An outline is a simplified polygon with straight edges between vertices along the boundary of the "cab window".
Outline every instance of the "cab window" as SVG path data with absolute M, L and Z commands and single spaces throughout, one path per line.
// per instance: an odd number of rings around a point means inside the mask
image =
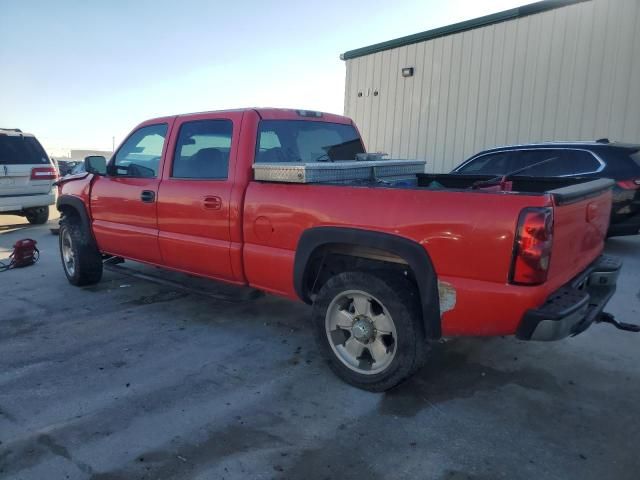
M 143 127 L 134 132 L 125 142 L 116 153 L 110 166 L 110 174 L 118 176 L 153 178 L 158 176 L 158 172 L 167 130 L 167 124 L 158 124 Z
M 205 120 L 186 122 L 181 125 L 176 145 L 171 176 L 175 178 L 194 179 L 224 179 L 228 178 L 229 159 L 232 137 L 233 124 L 231 120 Z
M 356 129 L 352 125 L 324 122 L 288 120 L 262 120 L 260 124 L 256 155 L 256 163 L 292 163 L 329 162 L 343 160 L 355 160 L 357 154 L 365 152 L 361 139 Z

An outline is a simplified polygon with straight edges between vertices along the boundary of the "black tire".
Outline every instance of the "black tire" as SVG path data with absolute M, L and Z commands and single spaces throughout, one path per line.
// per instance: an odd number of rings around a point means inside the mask
M 60 221 L 59 240 L 60 253 L 64 271 L 67 278 L 70 283 L 77 286 L 89 285 L 97 283 L 101 280 L 103 269 L 102 257 L 89 231 L 83 226 L 78 216 L 70 215 L 72 216 L 64 215 Z M 63 252 L 65 249 L 69 249 L 73 255 L 73 269 L 68 263 Z
M 417 371 L 424 363 L 429 347 L 424 331 L 417 289 L 410 281 L 400 274 L 382 269 L 374 273 L 366 272 L 346 272 L 338 274 L 329 279 L 319 291 L 313 306 L 312 315 L 316 339 L 320 350 L 332 370 L 344 381 L 358 388 L 376 392 L 386 391 L 398 385 Z M 395 353 L 388 366 L 378 373 L 359 373 L 345 364 L 331 346 L 326 323 L 330 314 L 329 309 L 333 302 L 350 291 L 361 291 L 377 300 L 389 312 L 398 337 L 394 339 Z
M 38 225 L 43 224 L 47 222 L 49 218 L 49 206 L 39 207 L 25 209 L 24 212 L 26 218 L 30 224 Z

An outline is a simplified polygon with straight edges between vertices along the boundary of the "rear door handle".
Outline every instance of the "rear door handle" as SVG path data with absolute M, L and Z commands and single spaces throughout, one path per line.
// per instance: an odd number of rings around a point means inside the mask
M 220 197 L 216 196 L 205 196 L 203 200 L 203 205 L 205 209 L 218 210 L 220 210 L 222 206 L 222 200 Z
M 155 200 L 155 192 L 150 190 L 143 190 L 141 193 L 140 200 L 141 198 L 142 202 L 149 203 L 153 203 Z

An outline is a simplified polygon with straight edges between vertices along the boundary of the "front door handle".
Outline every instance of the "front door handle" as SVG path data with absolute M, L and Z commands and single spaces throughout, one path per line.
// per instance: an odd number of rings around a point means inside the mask
M 221 197 L 215 196 L 205 196 L 203 200 L 203 205 L 205 209 L 218 210 L 220 210 L 222 206 L 222 201 Z
M 142 202 L 149 203 L 153 203 L 155 200 L 155 192 L 150 190 L 143 190 L 141 193 L 140 200 L 141 198 Z

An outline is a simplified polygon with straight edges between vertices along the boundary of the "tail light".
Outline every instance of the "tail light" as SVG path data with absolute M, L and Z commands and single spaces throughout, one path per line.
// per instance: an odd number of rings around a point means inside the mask
M 516 233 L 510 277 L 510 283 L 525 285 L 537 285 L 546 282 L 550 262 L 553 234 L 553 210 L 549 208 L 526 208 L 520 214 Z
M 55 180 L 58 176 L 55 168 L 51 166 L 52 167 L 36 167 L 31 170 L 31 180 Z
M 619 181 L 616 182 L 619 187 L 626 190 L 631 190 L 640 189 L 640 178 L 636 178 L 636 179 L 625 180 Z

